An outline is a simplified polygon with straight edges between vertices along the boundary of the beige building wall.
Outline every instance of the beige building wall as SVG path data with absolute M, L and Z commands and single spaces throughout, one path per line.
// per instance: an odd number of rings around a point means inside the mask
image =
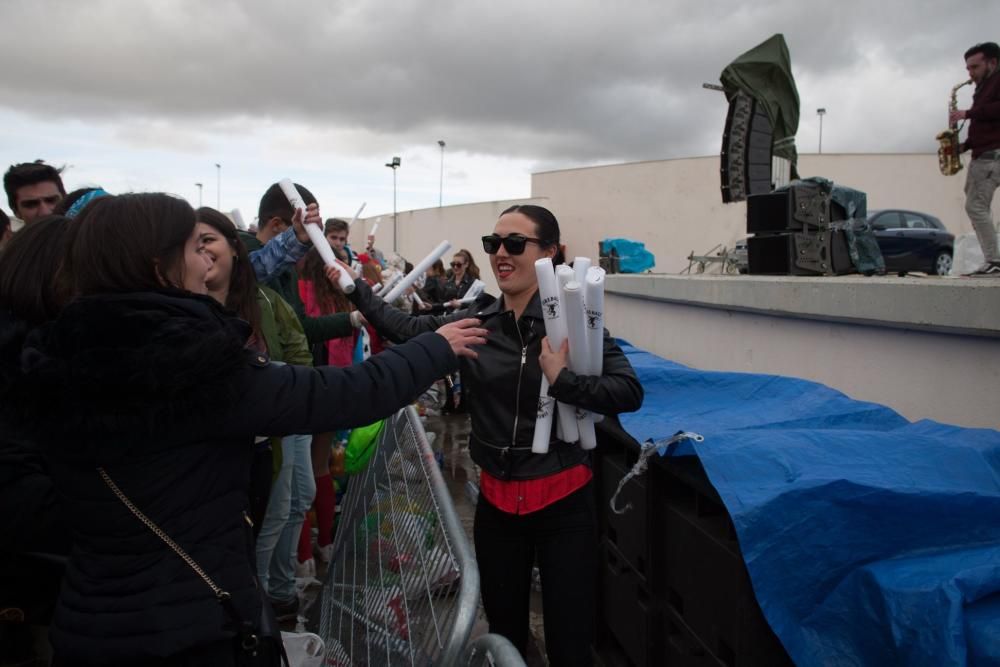
M 537 173 L 532 176 L 532 196 L 546 198 L 561 223 L 570 254 L 594 255 L 600 239 L 620 236 L 643 242 L 656 258 L 656 273 L 677 273 L 688 266 L 688 253 L 703 254 L 719 243 L 731 248 L 735 241 L 745 236 L 745 203 L 722 204 L 720 192 L 719 157 L 717 156 L 633 163 Z M 936 154 L 832 154 L 800 156 L 800 175 L 821 176 L 867 193 L 869 208 L 907 208 L 937 215 L 955 235 L 973 232 L 965 214 L 963 190 L 966 172 L 947 178 L 939 173 Z M 1000 216 L 1000 195 L 994 202 L 994 216 Z

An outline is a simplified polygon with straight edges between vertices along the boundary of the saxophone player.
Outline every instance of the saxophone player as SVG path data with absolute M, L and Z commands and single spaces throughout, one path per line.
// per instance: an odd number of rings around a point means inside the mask
M 1000 46 L 992 41 L 972 46 L 964 55 L 969 76 L 976 85 L 972 105 L 968 110 L 952 110 L 949 115 L 949 123 L 956 123 L 961 120 L 969 120 L 969 128 L 966 141 L 961 144 L 961 151 L 972 150 L 972 159 L 969 165 L 965 188 L 966 200 L 966 209 L 984 255 L 985 264 L 971 275 L 990 275 L 1000 277 L 1000 254 L 998 248 L 997 232 L 992 220 L 991 203 L 995 192 L 1000 186 L 1000 76 L 997 72 L 1000 59 Z

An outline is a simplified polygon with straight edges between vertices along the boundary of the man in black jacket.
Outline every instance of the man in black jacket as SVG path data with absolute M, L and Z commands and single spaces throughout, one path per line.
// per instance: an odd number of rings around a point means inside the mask
M 962 145 L 962 151 L 971 150 L 972 158 L 969 167 L 965 189 L 966 197 L 966 208 L 984 255 L 985 264 L 971 275 L 986 275 L 1000 277 L 1000 255 L 998 251 L 997 232 L 992 220 L 991 205 L 994 194 L 1000 185 L 1000 77 L 997 73 L 1000 56 L 1000 45 L 991 42 L 974 45 L 965 54 L 967 70 L 976 87 L 971 108 L 951 112 L 949 121 L 953 123 L 967 119 L 970 123 L 967 139 Z

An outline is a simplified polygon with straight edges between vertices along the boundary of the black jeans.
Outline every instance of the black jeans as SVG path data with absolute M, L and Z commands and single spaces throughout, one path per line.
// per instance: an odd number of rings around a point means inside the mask
M 537 556 L 542 582 L 546 652 L 552 667 L 590 665 L 595 623 L 598 551 L 594 490 L 592 482 L 563 499 L 537 512 L 524 515 L 513 515 L 500 511 L 481 496 L 476 508 L 474 535 L 476 555 L 481 577 L 481 594 L 491 632 L 506 636 L 525 656 L 529 632 L 529 607 L 532 568 Z

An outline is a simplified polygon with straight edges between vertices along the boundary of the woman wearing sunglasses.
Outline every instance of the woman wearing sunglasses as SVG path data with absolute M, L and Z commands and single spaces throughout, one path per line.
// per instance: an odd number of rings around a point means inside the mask
M 444 304 L 451 308 L 458 307 L 460 299 L 464 296 L 475 280 L 479 279 L 480 275 L 479 267 L 475 263 L 470 252 L 465 249 L 460 249 L 454 256 L 450 264 L 450 275 L 446 280 L 442 291 Z
M 532 454 L 531 449 L 542 374 L 548 378 L 553 398 L 605 415 L 637 410 L 644 394 L 631 366 L 612 338 L 605 331 L 602 375 L 580 376 L 566 368 L 567 346 L 553 351 L 546 342 L 534 263 L 545 256 L 562 263 L 558 221 L 547 208 L 519 204 L 503 211 L 492 234 L 482 237 L 502 297 L 476 314 L 489 332 L 486 344 L 477 349 L 478 359 L 463 359 L 460 368 L 471 422 L 470 453 L 482 470 L 480 499 L 476 511 L 474 535 L 483 601 L 491 632 L 503 634 L 525 654 L 529 632 L 529 605 L 532 565 L 538 560 L 542 578 L 546 648 L 551 665 L 590 665 L 595 613 L 598 558 L 595 499 L 589 453 L 577 445 L 559 441 L 553 429 L 548 454 Z M 372 296 L 363 281 L 356 281 L 358 288 L 351 297 L 368 320 L 387 336 L 400 341 L 470 313 L 466 310 L 447 316 L 408 317 Z

